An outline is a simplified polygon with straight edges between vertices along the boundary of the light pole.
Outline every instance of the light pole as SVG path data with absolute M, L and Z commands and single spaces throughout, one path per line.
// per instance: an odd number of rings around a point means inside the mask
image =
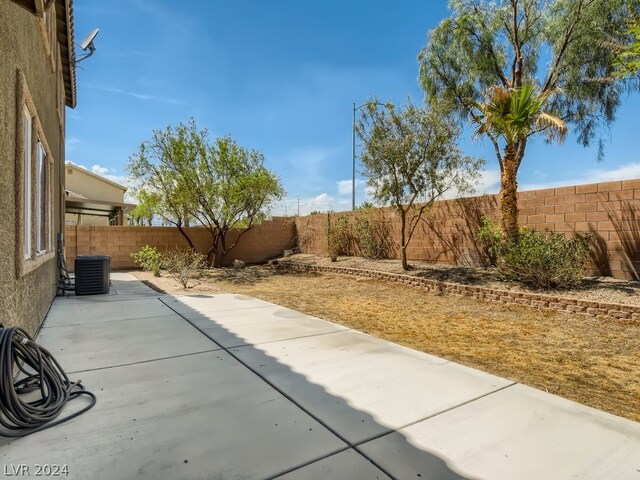
M 358 107 L 354 101 L 353 106 L 352 136 L 352 210 L 355 210 L 356 206 L 355 199 L 355 184 L 356 164 L 355 141 L 355 131 L 356 111 L 371 103 L 372 102 L 367 102 L 359 106 Z M 377 106 L 382 106 L 387 105 L 380 102 L 373 103 Z

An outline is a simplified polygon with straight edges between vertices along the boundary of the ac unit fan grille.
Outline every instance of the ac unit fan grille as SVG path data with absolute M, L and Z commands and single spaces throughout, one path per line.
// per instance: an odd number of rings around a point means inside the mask
M 109 293 L 109 281 L 110 257 L 106 256 L 80 256 L 75 259 L 75 285 L 76 295 L 86 295 L 105 294 Z

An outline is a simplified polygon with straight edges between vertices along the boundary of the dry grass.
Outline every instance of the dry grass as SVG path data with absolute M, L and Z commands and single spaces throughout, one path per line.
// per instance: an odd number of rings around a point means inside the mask
M 250 267 L 244 270 L 223 269 L 205 273 L 186 294 L 230 292 L 250 295 L 344 325 L 416 349 L 517 381 L 633 420 L 640 421 L 640 327 L 639 322 L 601 321 L 578 315 L 570 315 L 512 306 L 490 304 L 466 298 L 428 294 L 416 288 L 345 276 L 278 273 L 268 267 Z M 167 277 L 154 278 L 143 272 L 133 273 L 168 293 L 185 294 L 180 286 Z

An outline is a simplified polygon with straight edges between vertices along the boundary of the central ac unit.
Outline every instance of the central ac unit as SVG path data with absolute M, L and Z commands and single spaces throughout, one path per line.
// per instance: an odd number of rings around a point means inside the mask
M 110 256 L 78 256 L 75 260 L 75 291 L 76 295 L 85 295 L 108 294 L 109 290 Z

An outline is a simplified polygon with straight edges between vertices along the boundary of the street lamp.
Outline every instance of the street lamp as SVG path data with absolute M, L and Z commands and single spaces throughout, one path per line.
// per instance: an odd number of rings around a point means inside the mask
M 367 102 L 359 106 L 356 106 L 356 103 L 353 103 L 353 112 L 352 135 L 352 210 L 355 210 L 356 206 L 355 201 L 355 178 L 356 170 L 355 137 L 355 131 L 356 111 L 372 103 L 371 102 Z M 377 106 L 385 106 L 386 104 L 379 102 L 373 103 Z

